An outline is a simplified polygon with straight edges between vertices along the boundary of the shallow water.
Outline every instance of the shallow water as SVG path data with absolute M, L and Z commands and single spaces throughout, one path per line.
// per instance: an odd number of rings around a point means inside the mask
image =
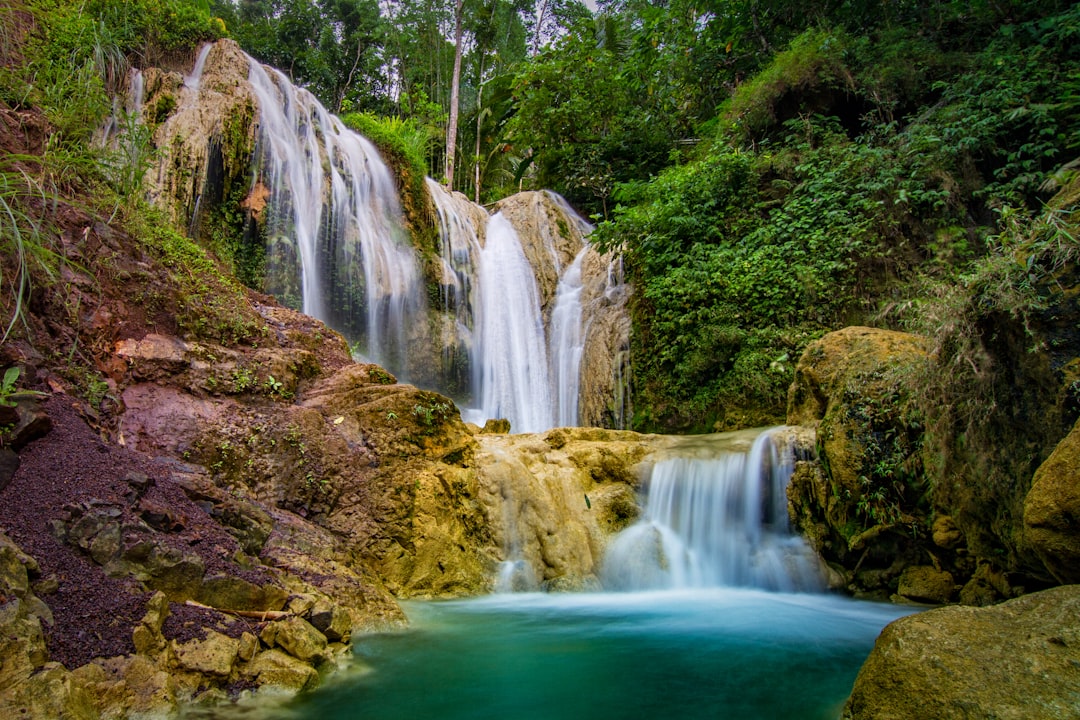
M 285 720 L 420 720 L 433 719 L 566 720 L 719 718 L 836 719 L 859 668 L 883 625 L 911 610 L 825 595 L 801 595 L 734 589 L 671 592 L 500 595 L 461 601 L 404 603 L 412 624 L 408 630 L 358 638 L 355 666 L 334 676 L 322 690 L 278 708 L 263 708 L 244 716 Z

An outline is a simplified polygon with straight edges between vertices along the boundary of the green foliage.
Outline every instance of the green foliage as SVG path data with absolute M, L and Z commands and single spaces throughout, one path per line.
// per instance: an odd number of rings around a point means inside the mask
M 844 325 L 871 321 L 881 303 L 895 307 L 920 275 L 954 284 L 985 251 L 981 239 L 995 236 L 1010 217 L 1036 206 L 1040 192 L 1069 180 L 1067 146 L 1078 133 L 1076 102 L 1078 11 L 1072 6 L 1058 15 L 1000 28 L 973 50 L 934 53 L 949 39 L 900 25 L 872 39 L 808 29 L 737 90 L 711 127 L 717 138 L 694 149 L 688 162 L 669 167 L 649 181 L 619 184 L 613 221 L 601 225 L 595 237 L 602 249 L 622 249 L 627 255 L 637 289 L 633 362 L 639 427 L 651 429 L 668 426 L 706 428 L 741 407 L 767 411 L 775 421 L 783 417 L 787 365 L 777 359 L 797 357 L 808 340 Z
M 343 117 L 343 122 L 373 142 L 384 155 L 389 155 L 398 169 L 398 176 L 411 192 L 418 196 L 423 196 L 423 178 L 429 174 L 426 158 L 431 145 L 438 139 L 431 127 L 410 118 L 403 119 L 399 117 L 379 117 L 369 113 L 352 113 Z
M 777 54 L 763 70 L 737 88 L 730 100 L 721 107 L 720 114 L 739 134 L 758 136 L 771 126 L 786 119 L 781 114 L 780 106 L 787 101 L 812 98 L 820 91 L 840 89 L 852 81 L 842 61 L 847 41 L 845 37 L 819 29 L 810 29 L 793 40 L 787 50 Z
M 169 271 L 172 281 L 179 290 L 176 320 L 179 329 L 193 338 L 209 340 L 226 344 L 249 343 L 256 341 L 264 331 L 266 325 L 245 301 L 243 288 L 235 278 L 224 273 L 207 252 L 191 240 L 172 229 L 158 209 L 147 208 L 128 222 L 133 235 L 143 241 L 145 249 Z
M 0 343 L 7 340 L 18 322 L 24 320 L 25 304 L 35 277 L 50 282 L 56 280 L 61 262 L 53 234 L 48 232 L 44 215 L 50 203 L 50 196 L 29 173 L 17 156 L 8 156 L 0 165 L 0 249 L 7 261 L 0 265 L 0 282 L 5 313 L 4 330 Z
M 0 379 L 0 405 L 8 407 L 12 407 L 16 405 L 16 401 L 23 398 L 44 397 L 45 394 L 37 391 L 29 390 L 19 390 L 17 387 L 18 381 L 22 371 L 20 367 L 14 366 L 6 369 L 2 379 Z
M 386 28 L 376 0 L 256 0 L 240 3 L 214 0 L 214 11 L 220 15 L 233 37 L 254 57 L 285 72 L 293 82 L 306 87 L 334 112 L 341 112 L 347 105 L 357 109 L 383 110 L 387 108 L 384 99 L 389 90 L 382 70 L 383 60 L 380 51 L 385 40 Z

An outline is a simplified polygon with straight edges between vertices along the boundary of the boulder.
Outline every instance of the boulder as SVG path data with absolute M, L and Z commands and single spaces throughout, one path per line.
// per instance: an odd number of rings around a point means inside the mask
M 1080 698 L 1080 586 L 1062 586 L 985 608 L 947 607 L 901 618 L 884 629 L 859 674 L 842 716 L 847 720 L 923 720 L 927 718 L 1038 718 L 1045 720 L 1077 718 Z
M 807 347 L 797 365 L 788 398 L 788 424 L 817 427 L 817 469 L 802 468 L 788 491 L 794 529 L 804 533 L 828 563 L 850 569 L 849 591 L 887 597 L 896 591 L 899 574 L 906 565 L 925 561 L 924 544 L 939 552 L 930 542 L 928 502 L 922 465 L 922 421 L 908 401 L 907 377 L 928 362 L 928 341 L 922 336 L 864 327 L 851 327 L 827 335 Z
M 294 657 L 307 663 L 318 664 L 324 660 L 327 644 L 327 638 L 307 621 L 297 617 L 291 617 L 287 619 L 268 623 L 261 632 L 260 638 L 264 644 L 270 647 L 278 646 Z
M 953 597 L 956 589 L 953 576 L 949 572 L 932 567 L 919 565 L 906 567 L 899 577 L 897 593 L 901 597 L 919 602 L 942 604 L 948 603 Z
M 203 639 L 190 641 L 176 646 L 175 651 L 176 662 L 179 668 L 186 671 L 223 678 L 229 677 L 237 661 L 240 645 L 240 641 L 217 632 L 210 630 Z
M 1078 422 L 1035 473 L 1031 487 L 1024 501 L 1024 545 L 1038 557 L 1053 578 L 1062 583 L 1080 583 L 1080 422 Z
M 297 692 L 314 689 L 319 683 L 319 675 L 312 666 L 279 649 L 272 649 L 259 653 L 244 669 L 244 675 L 261 685 Z

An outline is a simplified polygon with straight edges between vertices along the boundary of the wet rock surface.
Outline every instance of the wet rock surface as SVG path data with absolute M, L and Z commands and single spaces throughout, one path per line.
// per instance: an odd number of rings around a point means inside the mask
M 925 718 L 1075 718 L 1080 707 L 1080 628 L 1075 620 L 1080 616 L 1080 586 L 1072 585 L 1031 594 L 988 608 L 952 607 L 942 608 L 903 618 L 885 628 L 859 674 L 842 716 L 848 720 L 921 720 Z

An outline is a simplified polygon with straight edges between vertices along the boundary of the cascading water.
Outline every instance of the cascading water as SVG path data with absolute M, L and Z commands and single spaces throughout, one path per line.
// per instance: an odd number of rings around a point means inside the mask
M 260 107 L 258 150 L 262 167 L 261 182 L 269 196 L 267 227 L 268 291 L 360 341 L 363 353 L 399 374 L 406 373 L 407 328 L 423 328 L 424 297 L 417 260 L 403 230 L 400 207 L 392 174 L 369 141 L 348 129 L 307 91 L 293 86 L 284 75 L 251 60 L 249 80 Z
M 266 254 L 261 288 L 284 304 L 318 318 L 346 336 L 357 353 L 388 368 L 399 377 L 443 392 L 476 411 L 465 413 L 473 421 L 506 416 L 515 432 L 544 431 L 558 424 L 609 424 L 622 413 L 612 410 L 616 374 L 625 369 L 610 360 L 627 346 L 612 330 L 610 303 L 595 253 L 586 254 L 584 273 L 578 260 L 590 226 L 553 192 L 526 192 L 500 201 L 501 219 L 429 180 L 427 186 L 438 214 L 441 250 L 421 272 L 421 258 L 405 233 L 395 180 L 373 146 L 326 111 L 308 91 L 294 87 L 283 74 L 256 62 L 227 40 L 203 47 L 177 98 L 176 110 L 164 123 L 172 140 L 161 156 L 151 196 L 171 213 L 181 215 L 195 238 L 207 228 L 202 215 L 235 200 L 235 183 L 252 178 L 243 202 L 245 242 Z M 253 161 L 235 155 L 239 147 L 223 148 L 222 128 L 243 128 L 252 109 L 255 113 Z M 492 267 L 516 232 L 510 269 Z M 438 282 L 440 307 L 427 311 L 429 285 Z M 495 237 L 494 248 L 487 249 L 487 232 Z M 506 300 L 525 298 L 527 307 Z M 494 337 L 495 327 L 509 337 Z
M 488 221 L 485 245 L 479 256 L 479 336 L 477 346 L 477 369 L 482 413 L 489 418 L 508 418 L 516 432 L 540 432 L 551 427 L 553 413 L 549 391 L 548 357 L 544 326 L 535 278 L 513 226 L 500 212 Z
M 196 59 L 192 72 L 184 78 L 184 86 L 195 93 L 198 92 L 199 87 L 208 56 L 213 47 L 213 43 L 206 43 L 201 47 Z M 255 65 L 255 60 L 251 62 Z
M 725 452 L 713 458 L 673 457 L 655 463 L 648 485 L 648 495 L 643 519 L 611 540 L 605 556 L 602 580 L 607 589 L 633 590 L 733 586 L 792 592 L 822 590 L 823 584 L 815 555 L 803 539 L 789 532 L 786 505 L 786 489 L 793 467 L 793 450 L 779 445 L 771 432 L 760 433 L 748 452 Z
M 579 424 L 578 409 L 581 361 L 584 348 L 584 334 L 582 326 L 582 263 L 589 248 L 585 247 L 561 277 L 556 293 L 556 298 L 550 324 L 550 341 L 552 364 L 552 383 L 556 402 L 555 419 L 557 426 L 575 426 Z

